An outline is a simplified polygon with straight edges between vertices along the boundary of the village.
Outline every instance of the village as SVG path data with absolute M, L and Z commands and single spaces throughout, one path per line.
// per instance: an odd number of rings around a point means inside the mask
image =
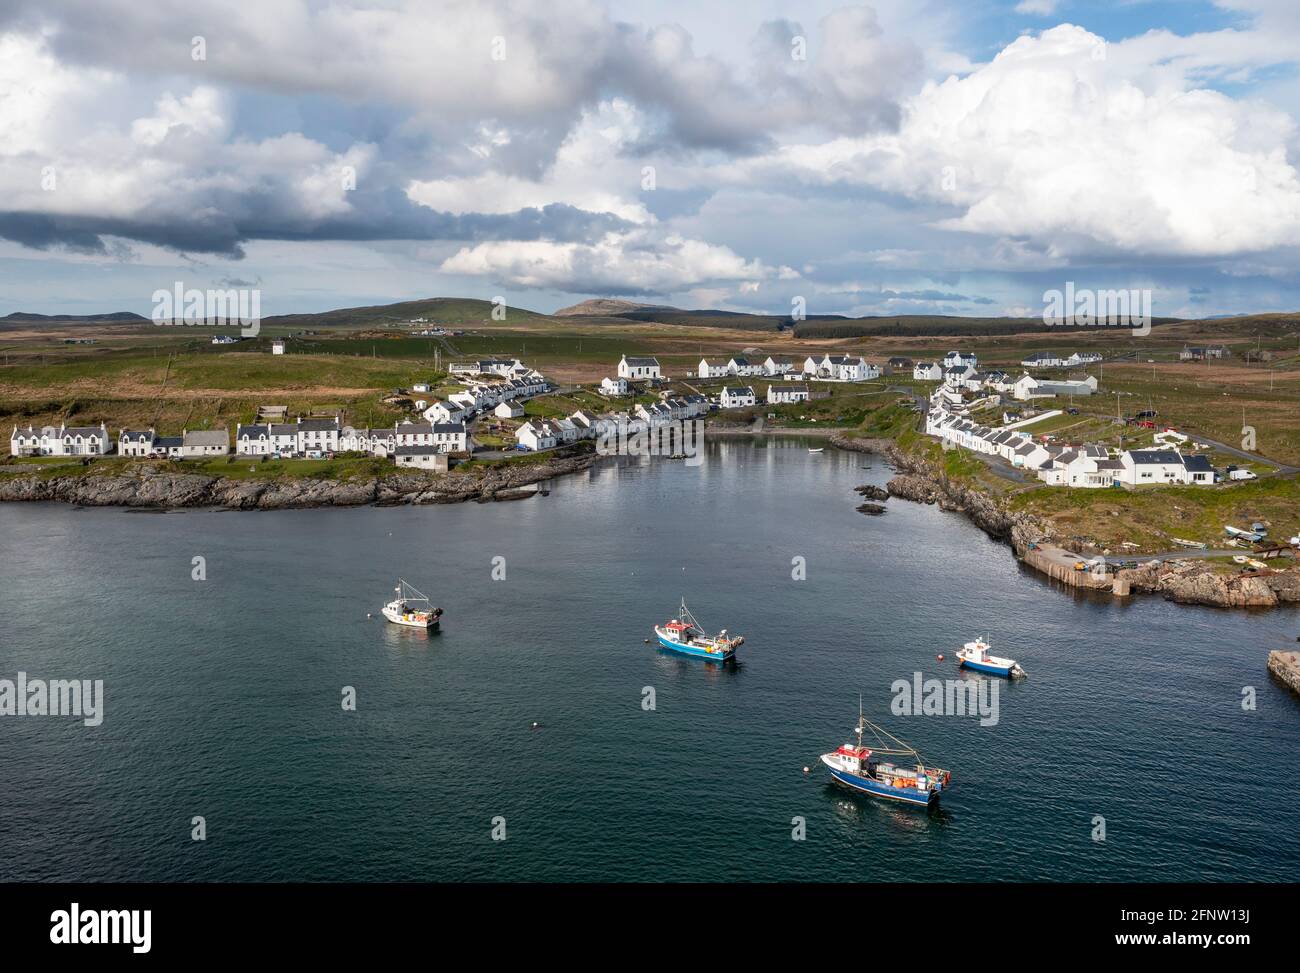
M 165 460 L 208 460 L 228 456 L 267 459 L 327 459 L 339 454 L 362 454 L 390 460 L 398 467 L 446 471 L 453 460 L 484 452 L 540 452 L 595 438 L 606 428 L 624 436 L 706 416 L 713 411 L 806 402 L 818 397 L 811 383 L 865 382 L 879 377 L 882 369 L 860 357 L 828 354 L 799 362 L 787 357 L 770 357 L 758 364 L 738 356 L 723 362 L 700 361 L 698 372 L 687 370 L 687 379 L 725 380 L 714 395 L 674 389 L 656 357 L 624 355 L 594 390 L 612 409 L 581 408 L 560 416 L 528 415 L 526 402 L 559 390 L 538 370 L 515 358 L 488 358 L 450 363 L 447 370 L 448 387 L 432 379 L 394 390 L 384 400 L 416 414 L 384 427 L 349 425 L 342 414 L 311 414 L 289 419 L 286 406 L 262 405 L 251 423 L 237 423 L 234 429 L 183 429 L 179 435 L 163 435 L 153 428 L 121 428 L 114 439 L 106 424 L 12 427 L 11 454 L 16 457 L 124 457 Z M 757 377 L 770 379 L 764 397 L 750 384 L 731 383 L 726 380 Z M 286 341 L 277 338 L 271 345 L 272 355 L 285 355 Z M 479 421 L 485 429 L 480 443 L 475 437 Z
M 1061 441 L 1049 434 L 1035 435 L 1033 427 L 1068 414 L 1078 415 L 1078 408 L 1017 412 L 1000 411 L 1005 395 L 1019 402 L 1093 395 L 1098 391 L 1098 380 L 1091 375 L 1081 380 L 1036 379 L 1027 373 L 1013 381 L 1005 372 L 979 373 L 975 356 L 954 350 L 938 364 L 924 363 L 915 365 L 916 378 L 942 376 L 942 384 L 931 394 L 924 430 L 950 448 L 960 448 L 1001 459 L 1012 468 L 1033 475 L 1048 485 L 1087 489 L 1171 484 L 1208 486 L 1222 479 L 1255 479 L 1255 473 L 1230 464 L 1221 473 L 1189 437 L 1170 427 L 1157 431 L 1153 412 L 1114 420 L 1120 426 L 1152 431 L 1150 448 L 1118 449 L 1106 443 Z M 1040 354 L 1021 362 L 1026 367 L 1071 368 L 1101 360 L 1100 354 L 1067 356 Z

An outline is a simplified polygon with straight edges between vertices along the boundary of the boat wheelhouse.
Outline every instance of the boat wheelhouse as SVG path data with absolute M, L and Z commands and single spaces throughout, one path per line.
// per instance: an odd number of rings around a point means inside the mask
M 431 630 L 439 624 L 442 609 L 431 606 L 430 600 L 417 589 L 399 578 L 399 585 L 394 588 L 397 597 L 385 605 L 382 611 L 386 619 L 395 624 Z
M 966 643 L 956 654 L 961 666 L 977 671 L 1011 678 L 1024 677 L 1026 673 L 1016 660 L 995 656 L 990 653 L 990 646 L 982 639 L 978 638 Z
M 841 745 L 836 751 L 822 755 L 821 759 L 836 782 L 853 790 L 875 797 L 925 806 L 937 801 L 941 792 L 949 788 L 951 776 L 949 771 L 926 766 L 917 751 L 863 717 L 860 704 L 860 717 L 856 728 L 857 742 Z M 909 757 L 916 762 L 910 765 L 879 760 L 880 756 Z M 863 736 L 868 729 L 872 732 L 877 742 L 875 747 L 865 746 Z
M 734 658 L 736 648 L 744 642 L 743 636 L 728 636 L 726 628 L 716 636 L 709 636 L 687 608 L 683 597 L 678 617 L 654 629 L 659 643 L 662 647 L 681 654 L 718 661 L 726 661 Z

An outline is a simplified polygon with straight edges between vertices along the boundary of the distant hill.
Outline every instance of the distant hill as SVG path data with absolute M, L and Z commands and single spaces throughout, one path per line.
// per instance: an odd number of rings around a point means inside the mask
M 133 312 L 116 312 L 86 315 L 50 315 L 27 312 L 14 312 L 0 318 L 0 325 L 67 323 L 71 322 L 108 324 L 115 323 L 147 323 L 149 319 Z
M 623 316 L 636 311 L 677 312 L 679 310 L 669 306 L 645 304 L 616 299 L 592 299 L 555 311 L 553 317 L 578 316 Z
M 446 326 L 470 326 L 492 323 L 493 304 L 489 301 L 457 298 L 432 298 L 382 305 L 339 309 L 321 312 L 277 315 L 263 318 L 264 325 L 298 328 L 353 326 L 384 327 L 406 326 L 413 323 Z M 536 312 L 507 305 L 507 320 L 543 319 L 547 317 Z

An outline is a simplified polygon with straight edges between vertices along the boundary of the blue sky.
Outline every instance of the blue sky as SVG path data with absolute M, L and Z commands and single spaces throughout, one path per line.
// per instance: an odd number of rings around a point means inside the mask
M 784 312 L 800 297 L 812 314 L 1040 314 L 1043 291 L 1065 286 L 1150 288 L 1156 315 L 1205 315 L 1300 308 L 1300 176 L 1296 173 L 1300 12 L 1290 0 L 1140 3 L 753 2 L 450 0 L 446 3 L 166 0 L 144 5 L 113 0 L 12 0 L 0 18 L 0 312 L 149 311 L 155 289 L 256 285 L 267 315 L 434 296 L 503 297 L 512 305 L 548 310 L 600 295 L 695 307 Z

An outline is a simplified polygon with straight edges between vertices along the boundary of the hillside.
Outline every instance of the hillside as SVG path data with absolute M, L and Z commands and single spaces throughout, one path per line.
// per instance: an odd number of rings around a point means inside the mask
M 493 305 L 490 301 L 458 298 L 433 298 L 382 305 L 339 309 L 323 312 L 277 315 L 263 318 L 264 326 L 313 329 L 323 327 L 405 327 L 420 318 L 423 325 L 466 327 L 493 323 L 492 315 Z M 547 317 L 530 310 L 507 306 L 506 321 L 543 320 Z
M 555 311 L 553 317 L 584 316 L 616 317 L 637 311 L 677 312 L 678 309 L 664 305 L 652 305 L 616 299 L 591 299 Z
M 32 325 L 77 323 L 100 324 L 112 324 L 116 323 L 133 324 L 146 323 L 149 319 L 133 312 L 115 312 L 86 315 L 50 315 L 19 311 L 0 317 L 0 325 Z

